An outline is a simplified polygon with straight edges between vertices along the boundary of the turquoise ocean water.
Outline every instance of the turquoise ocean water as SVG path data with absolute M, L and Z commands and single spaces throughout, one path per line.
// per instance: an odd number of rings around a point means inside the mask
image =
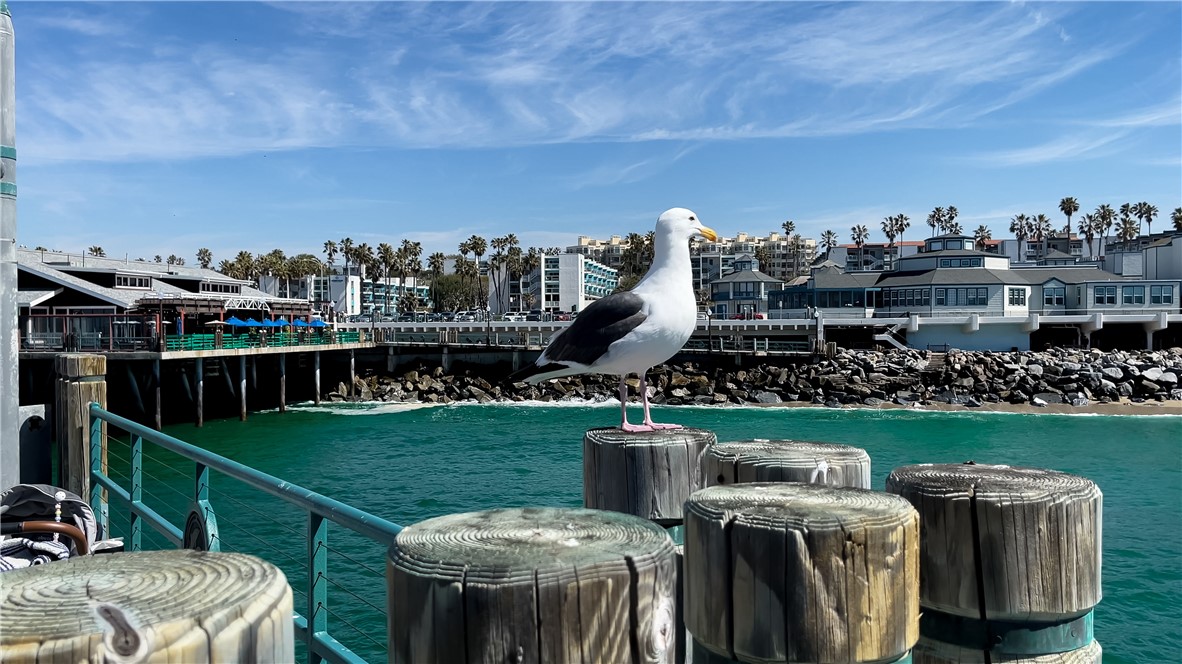
M 1109 663 L 1182 662 L 1182 418 L 1163 416 L 1114 417 L 794 408 L 683 408 L 662 408 L 656 419 L 711 429 L 724 441 L 756 437 L 809 439 L 856 445 L 869 451 L 873 465 L 873 488 L 882 489 L 890 469 L 912 463 L 966 461 L 1044 467 L 1087 476 L 1104 492 L 1103 555 L 1103 601 L 1096 610 L 1095 631 Z M 404 525 L 442 514 L 498 507 L 535 505 L 581 506 L 581 437 L 585 429 L 616 424 L 619 406 L 465 405 L 408 409 L 402 406 L 345 404 L 329 406 L 295 406 L 286 413 L 253 413 L 248 422 L 208 421 L 203 429 L 175 425 L 167 433 Z M 331 634 L 371 661 L 385 661 L 383 549 L 334 525 L 330 527 L 329 621 Z M 297 610 L 304 611 L 304 516 L 279 501 L 214 474 L 211 501 L 217 511 L 223 548 L 262 555 L 283 568 L 296 592 Z M 178 523 L 191 495 L 192 464 L 146 444 L 146 501 Z M 126 445 L 111 445 L 112 470 L 125 475 Z M 113 527 L 124 530 L 125 514 L 112 512 Z

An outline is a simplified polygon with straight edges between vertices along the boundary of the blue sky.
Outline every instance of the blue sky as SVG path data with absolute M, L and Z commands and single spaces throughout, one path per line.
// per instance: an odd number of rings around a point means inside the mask
M 70 3 L 9 1 L 17 42 L 19 243 L 80 252 L 97 243 L 111 256 L 183 255 L 192 264 L 197 247 L 212 248 L 216 261 L 242 250 L 317 253 L 327 239 L 370 243 L 419 240 L 427 251 L 452 252 L 468 236 L 516 233 L 525 246 L 566 246 L 580 234 L 600 236 L 648 230 L 666 207 L 687 206 L 722 234 L 770 232 L 790 217 L 808 237 L 832 227 L 846 241 L 851 224 L 866 223 L 877 241 L 882 217 L 904 212 L 913 225 L 903 239 L 921 239 L 932 207 L 956 205 L 965 228 L 986 224 L 1003 237 L 1012 215 L 1045 213 L 1059 221 L 1058 201 L 1074 195 L 1085 212 L 1102 203 L 1150 201 L 1160 209 L 1159 229 L 1182 202 L 1182 5 L 1176 2 L 660 3 Z

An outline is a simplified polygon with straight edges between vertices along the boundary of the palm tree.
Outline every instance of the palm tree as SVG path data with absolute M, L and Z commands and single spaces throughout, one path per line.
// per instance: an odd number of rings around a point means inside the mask
M 863 267 L 864 258 L 862 248 L 869 236 L 866 225 L 856 225 L 851 228 L 851 238 L 859 250 L 859 257 L 858 268 L 860 271 Z
M 943 219 L 943 223 L 946 233 L 955 234 L 962 234 L 961 230 L 953 231 L 955 219 L 958 215 L 958 209 L 954 206 L 949 206 L 946 210 Z M 955 224 L 955 228 L 960 229 L 959 224 Z
M 943 226 L 945 214 L 944 208 L 940 207 L 936 207 L 928 216 L 926 222 L 931 228 L 931 235 L 934 237 L 939 234 L 939 229 Z
M 479 305 L 477 308 L 483 310 L 487 303 L 487 298 L 481 281 L 479 277 L 481 257 L 487 252 L 488 246 L 488 241 L 479 236 L 474 235 L 469 238 L 471 250 L 475 258 L 476 266 L 476 278 L 477 294 L 479 298 Z
M 471 245 L 469 240 L 465 240 L 458 245 L 458 250 L 461 255 L 461 262 L 457 262 L 456 272 L 460 277 L 460 289 L 463 293 L 464 276 L 465 277 L 467 273 L 466 264 L 467 266 L 467 255 L 471 250 Z
M 885 217 L 881 224 L 881 228 L 888 241 L 887 251 L 889 256 L 893 255 L 893 251 L 897 234 L 896 216 Z M 886 260 L 884 260 L 884 268 L 886 265 Z
M 326 261 L 331 271 L 333 265 L 334 265 L 336 256 L 338 252 L 338 246 L 333 240 L 327 240 L 323 246 L 323 251 L 326 256 Z
M 1122 220 L 1117 232 L 1117 239 L 1125 243 L 1126 250 L 1132 241 L 1136 239 L 1140 233 L 1140 227 L 1138 222 L 1130 218 Z
M 350 274 L 349 270 L 350 262 L 354 255 L 354 244 L 351 238 L 347 237 L 339 241 L 338 245 L 344 261 L 344 271 L 346 275 Z
M 1036 241 L 1042 243 L 1041 257 L 1045 258 L 1048 250 L 1048 245 L 1047 241 L 1054 231 L 1051 221 L 1045 214 L 1039 213 L 1031 220 L 1032 228 L 1032 235 Z
M 155 255 L 154 258 L 154 262 L 158 264 L 162 263 L 163 259 L 161 255 Z
M 243 250 L 238 253 L 233 262 L 233 274 L 234 278 L 245 280 L 250 278 L 255 271 L 255 257 L 248 251 Z
M 950 222 L 952 221 L 946 223 L 945 228 L 945 232 L 952 235 L 963 235 L 963 228 L 961 224 L 957 222 Z
M 1119 209 L 1120 216 L 1118 228 L 1124 226 L 1126 222 L 1135 216 L 1135 205 L 1128 203 L 1123 203 Z
M 792 244 L 793 264 L 793 276 L 799 275 L 801 270 L 802 256 L 804 249 L 803 237 L 798 233 L 793 236 Z
M 1028 219 L 1027 215 L 1020 213 L 1012 218 L 1008 231 L 1014 235 L 1018 246 L 1019 257 L 1018 258 L 1019 262 L 1023 261 L 1024 257 L 1024 241 L 1028 236 Z
M 101 246 L 95 245 L 88 248 L 87 251 L 88 255 L 96 257 L 105 257 L 106 255 L 104 250 Z
M 390 312 L 389 303 L 389 294 L 390 286 L 389 281 L 391 273 L 396 263 L 397 257 L 393 246 L 385 242 L 378 244 L 377 255 L 377 259 L 382 276 L 384 300 L 383 311 L 388 314 Z
M 201 268 L 208 269 L 212 263 L 213 257 L 211 250 L 207 248 L 199 248 L 196 254 L 197 259 Z
M 985 251 L 986 242 L 992 239 L 991 230 L 984 224 L 978 226 L 974 233 L 974 246 L 980 251 Z
M 1142 202 L 1137 204 L 1136 209 L 1136 214 L 1139 220 L 1145 221 L 1147 229 L 1147 235 L 1152 235 L 1152 222 L 1159 213 L 1158 208 L 1147 202 Z
M 1069 235 L 1071 231 L 1071 221 L 1074 214 L 1079 211 L 1079 202 L 1073 197 L 1064 197 L 1059 204 L 1059 210 L 1065 214 L 1067 218 L 1067 222 L 1063 232 Z
M 787 237 L 791 237 L 795 232 L 795 224 L 793 220 L 785 220 L 781 225 L 784 232 Z
M 401 242 L 399 250 L 401 253 L 401 266 L 403 277 L 400 283 L 400 294 L 404 299 L 406 294 L 405 275 L 407 271 L 411 272 L 416 278 L 414 291 L 412 291 L 413 303 L 412 309 L 417 309 L 418 300 L 416 295 L 418 286 L 417 277 L 422 269 L 421 263 L 422 247 L 421 243 L 404 239 Z
M 1171 218 L 1175 231 L 1182 231 L 1182 207 L 1178 207 L 1171 213 Z
M 523 259 L 522 268 L 523 273 L 530 275 L 541 268 L 543 254 L 537 247 L 530 247 Z M 527 293 L 522 292 L 522 303 L 527 311 L 532 308 L 533 293 L 531 291 Z
M 1110 205 L 1106 204 L 1101 204 L 1096 209 L 1095 214 L 1098 225 L 1097 228 L 1102 231 L 1103 243 L 1106 244 L 1109 232 L 1113 227 L 1116 217 L 1116 213 Z
M 436 281 L 444 274 L 444 270 L 446 258 L 442 252 L 434 252 L 427 259 L 428 270 L 432 278 L 431 289 L 431 297 L 435 311 L 439 312 L 439 303 L 436 294 Z
M 235 267 L 234 263 L 227 259 L 224 259 L 218 264 L 217 271 L 229 277 L 233 277 L 235 273 Z
M 1078 227 L 1078 233 L 1083 236 L 1087 244 L 1089 261 L 1093 258 L 1093 244 L 1097 231 L 1101 230 L 1097 219 L 1095 215 L 1091 213 L 1085 213 L 1081 218 Z
M 910 227 L 910 218 L 906 215 L 901 213 L 895 216 L 896 233 L 898 237 L 898 240 L 901 244 L 904 232 Z
M 821 241 L 825 251 L 825 257 L 827 261 L 830 257 L 831 251 L 838 246 L 839 242 L 838 234 L 831 230 L 827 230 L 822 233 Z

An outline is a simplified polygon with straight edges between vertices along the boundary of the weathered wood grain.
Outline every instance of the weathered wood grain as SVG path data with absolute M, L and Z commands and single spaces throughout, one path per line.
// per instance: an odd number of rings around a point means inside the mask
M 61 461 L 62 484 L 64 488 L 86 499 L 90 497 L 90 477 L 89 402 L 97 402 L 105 408 L 107 403 L 106 357 L 101 354 L 59 354 L 55 359 L 55 369 L 57 376 L 55 402 L 56 433 Z M 104 443 L 101 470 L 106 471 L 107 463 L 106 447 Z M 102 425 L 105 442 L 106 426 L 105 421 Z
M 1050 470 L 981 464 L 927 464 L 898 468 L 888 476 L 887 491 L 904 497 L 918 510 L 923 526 L 920 548 L 921 600 L 922 607 L 964 617 L 997 620 L 1059 620 L 1089 612 L 1101 599 L 1101 551 L 1102 493 L 1091 480 Z M 984 586 L 978 589 L 978 559 Z
M 906 501 L 888 494 L 852 488 L 834 488 L 798 483 L 744 483 L 706 488 L 694 494 L 686 504 L 685 580 L 686 624 L 698 645 L 721 657 L 747 662 L 855 662 L 892 661 L 906 654 L 918 638 L 919 607 L 918 603 L 919 517 Z
M 0 588 L 0 660 L 7 663 L 172 661 L 179 662 L 289 662 L 295 660 L 292 592 L 281 570 L 262 560 L 242 554 L 174 550 L 88 556 L 4 573 Z
M 705 486 L 701 473 L 700 458 L 705 450 L 718 441 L 713 432 L 691 428 L 629 434 L 616 428 L 598 428 L 586 431 L 583 447 L 584 481 L 584 506 L 588 508 L 616 511 L 643 517 L 664 526 L 679 525 L 682 521 L 683 504 L 693 492 Z
M 752 482 L 773 482 L 782 481 L 810 483 L 838 487 L 870 488 L 871 460 L 865 450 L 845 445 L 808 441 L 755 439 L 742 441 L 725 442 L 710 446 L 702 456 L 702 473 L 707 486 Z
M 547 663 L 552 662 L 672 662 L 674 657 L 676 562 L 673 544 L 663 529 L 639 518 L 614 512 L 581 509 L 519 508 L 451 515 L 428 520 L 402 530 L 391 549 L 387 569 L 389 597 L 389 649 L 391 661 L 417 664 L 477 662 Z

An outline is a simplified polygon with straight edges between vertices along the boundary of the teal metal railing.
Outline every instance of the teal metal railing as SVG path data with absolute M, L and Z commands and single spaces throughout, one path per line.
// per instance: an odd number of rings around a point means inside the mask
M 89 406 L 91 469 L 91 507 L 103 524 L 109 524 L 109 502 L 113 497 L 129 508 L 130 530 L 125 545 L 126 550 L 141 550 L 144 537 L 143 525 L 148 525 L 176 547 L 219 550 L 222 542 L 218 535 L 217 518 L 209 499 L 211 471 L 215 471 L 300 509 L 306 514 L 306 570 L 303 595 L 307 598 L 302 613 L 298 610 L 293 614 L 296 636 L 306 645 L 308 662 L 363 663 L 364 659 L 329 634 L 328 587 L 336 584 L 327 576 L 329 522 L 342 526 L 387 549 L 403 527 L 338 501 L 185 442 L 104 410 L 95 402 Z M 145 443 L 163 448 L 193 462 L 192 508 L 183 526 L 174 524 L 144 502 L 144 473 Z M 122 486 L 105 472 L 105 435 L 103 422 L 130 434 L 129 467 L 126 476 L 130 486 Z

